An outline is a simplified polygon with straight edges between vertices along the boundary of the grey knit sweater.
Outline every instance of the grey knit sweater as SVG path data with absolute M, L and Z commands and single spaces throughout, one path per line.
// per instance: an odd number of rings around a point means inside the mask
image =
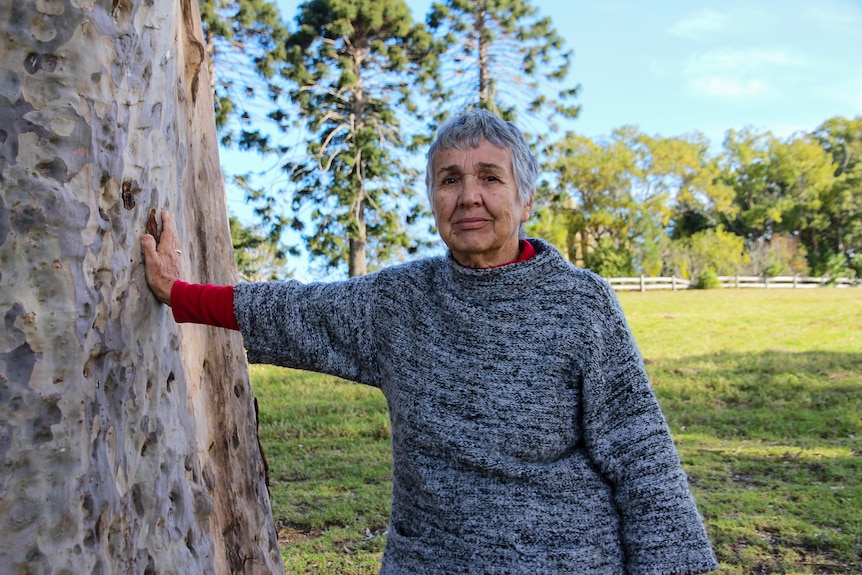
M 305 285 L 295 282 L 238 285 L 235 289 L 235 311 L 250 360 L 322 372 L 380 388 L 387 399 L 391 421 L 394 474 L 392 512 L 381 574 L 676 574 L 708 572 L 717 566 L 667 427 L 645 373 L 640 356 L 612 290 L 596 275 L 569 265 L 551 245 L 531 239 L 538 253 L 530 261 L 478 271 L 459 266 L 450 256 L 422 260 L 344 282 Z

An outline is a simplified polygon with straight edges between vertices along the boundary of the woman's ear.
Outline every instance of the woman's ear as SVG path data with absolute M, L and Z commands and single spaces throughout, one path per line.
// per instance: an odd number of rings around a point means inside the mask
M 530 217 L 532 210 L 535 192 L 532 192 L 528 200 L 522 207 L 521 222 L 523 223 L 527 221 Z

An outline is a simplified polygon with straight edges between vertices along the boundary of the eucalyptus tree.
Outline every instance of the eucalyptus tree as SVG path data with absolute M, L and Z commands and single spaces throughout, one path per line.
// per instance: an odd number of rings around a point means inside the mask
M 292 213 L 305 215 L 279 222 L 303 231 L 311 255 L 324 259 L 331 268 L 346 263 L 349 277 L 366 274 L 369 260 L 380 262 L 418 250 L 424 245 L 420 234 L 409 232 L 424 213 L 417 184 L 418 172 L 408 162 L 421 113 L 414 100 L 423 87 L 431 84 L 436 67 L 434 43 L 423 24 L 414 24 L 407 4 L 402 0 L 310 0 L 300 5 L 295 29 L 283 42 L 284 60 L 272 60 L 279 78 L 285 81 L 285 93 L 297 108 L 294 124 L 287 113 L 273 117 L 295 136 L 295 145 L 305 151 L 290 158 L 283 166 L 289 178 Z M 271 202 L 274 195 L 268 194 L 262 199 Z
M 563 39 L 556 31 L 549 17 L 541 17 L 537 9 L 527 0 L 447 0 L 432 3 L 427 19 L 430 30 L 448 46 L 442 65 L 446 91 L 441 100 L 447 104 L 441 108 L 442 114 L 456 107 L 479 106 L 492 110 L 508 120 L 526 114 L 541 118 L 542 125 L 534 131 L 527 129 L 536 140 L 544 141 L 546 134 L 558 129 L 554 119 L 576 117 L 580 108 L 573 103 L 580 87 L 566 83 L 573 51 L 566 49 Z
M 231 251 L 199 12 L 194 2 L 169 0 L 76 2 L 0 0 L 0 265 L 0 470 L 0 573 L 283 573 L 257 436 L 254 403 L 239 333 L 200 326 L 178 326 L 146 286 L 139 241 L 146 228 L 157 232 L 155 213 L 169 206 L 180 233 L 185 279 L 229 285 L 238 281 Z

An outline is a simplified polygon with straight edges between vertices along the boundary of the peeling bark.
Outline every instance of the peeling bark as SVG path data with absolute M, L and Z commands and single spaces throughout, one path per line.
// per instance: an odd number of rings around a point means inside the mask
M 236 282 L 214 123 L 197 3 L 191 0 L 0 0 L 0 317 L 0 571 L 11 573 L 283 573 L 256 436 L 254 407 L 241 339 L 237 333 L 200 326 L 178 326 L 146 287 L 139 242 L 151 210 L 171 209 L 183 243 L 184 275 L 188 280 L 227 284 Z

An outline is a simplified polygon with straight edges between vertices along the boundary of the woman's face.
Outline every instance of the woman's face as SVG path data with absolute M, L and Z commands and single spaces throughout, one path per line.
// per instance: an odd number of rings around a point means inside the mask
M 438 153 L 433 166 L 433 181 L 435 186 L 433 211 L 441 237 L 458 263 L 471 268 L 486 268 L 504 264 L 517 259 L 519 251 L 518 236 L 520 224 L 529 218 L 533 200 L 520 206 L 510 151 L 496 147 L 484 139 L 476 148 L 465 150 L 445 149 Z

